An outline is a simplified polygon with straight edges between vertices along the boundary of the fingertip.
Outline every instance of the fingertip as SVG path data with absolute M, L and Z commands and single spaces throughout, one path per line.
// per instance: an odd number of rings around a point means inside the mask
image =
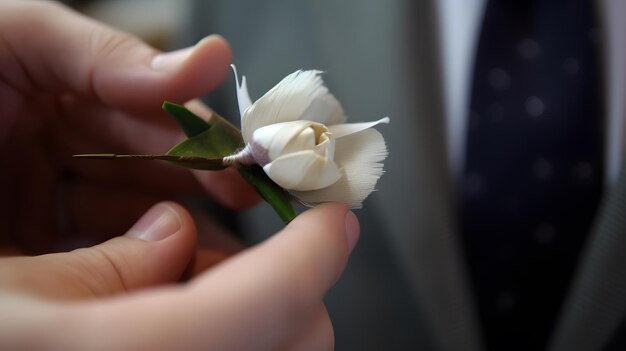
M 177 282 L 194 256 L 196 239 L 195 227 L 188 212 L 179 205 L 169 202 L 157 205 L 143 217 L 144 222 L 136 232 L 158 231 L 157 227 L 161 226 L 172 233 L 160 238 L 149 238 L 130 235 L 116 237 L 93 247 L 81 248 L 68 252 L 21 258 L 5 262 L 3 268 L 4 281 L 11 277 L 29 277 L 15 280 L 15 288 L 48 298 L 72 299 L 90 297 L 108 296 L 131 291 L 147 287 Z M 161 219 L 164 214 L 170 218 L 166 220 Z
M 175 207 L 170 204 L 164 203 L 159 203 L 148 210 L 127 232 L 124 236 L 141 239 L 145 241 L 160 241 L 176 233 L 181 230 L 183 223 L 183 214 Z
M 192 51 L 185 59 L 178 73 L 174 85 L 181 85 L 176 89 L 181 92 L 188 91 L 195 88 L 199 91 L 189 96 L 184 95 L 179 97 L 178 101 L 186 101 L 197 96 L 201 96 L 214 89 L 223 82 L 229 71 L 232 58 L 232 53 L 229 45 L 223 37 L 219 35 L 213 34 L 202 39 L 194 46 Z
M 299 226 L 315 227 L 322 223 L 332 224 L 336 229 L 340 228 L 346 243 L 346 247 L 350 248 L 350 245 L 355 245 L 358 238 L 359 225 L 355 215 L 347 208 L 345 204 L 339 203 L 325 203 L 314 207 L 300 214 L 288 225 L 286 229 L 293 226 Z
M 352 211 L 348 211 L 346 215 L 346 233 L 348 245 L 348 249 L 351 254 L 358 241 L 360 236 L 360 225 L 357 217 Z
M 184 207 L 176 202 L 170 201 L 163 201 L 154 206 L 162 206 L 167 207 L 170 211 L 174 212 L 180 222 L 180 230 L 191 234 L 195 240 L 196 234 L 196 227 L 195 222 L 189 211 Z
M 148 243 L 128 252 L 125 262 L 135 263 L 133 267 L 128 267 L 128 272 L 134 272 L 126 277 L 126 287 L 139 287 L 171 282 L 178 280 L 194 256 L 197 238 L 196 226 L 191 214 L 182 206 L 175 202 L 165 201 L 155 205 L 127 232 L 126 237 L 139 239 Z M 106 246 L 113 249 L 121 249 L 122 246 L 112 245 Z M 120 245 L 125 244 L 120 241 Z
M 283 230 L 284 236 L 289 237 L 293 244 L 301 248 L 306 246 L 307 252 L 313 253 L 310 260 L 319 260 L 318 254 L 325 258 L 323 264 L 318 267 L 323 270 L 327 280 L 324 284 L 325 288 L 331 287 L 343 271 L 347 262 L 350 253 L 358 239 L 358 222 L 344 204 L 338 203 L 326 203 L 308 210 L 299 215 Z
M 142 114 L 159 112 L 163 101 L 183 102 L 205 95 L 222 83 L 228 73 L 231 61 L 231 51 L 227 42 L 219 35 L 209 35 L 193 46 L 165 53 L 160 53 L 135 39 L 127 39 L 131 44 L 117 45 L 122 48 L 111 58 L 102 61 L 99 67 L 95 69 L 93 87 L 98 98 L 107 104 L 121 108 L 128 112 Z
M 155 206 L 164 206 L 170 211 L 174 212 L 177 218 L 180 222 L 180 229 L 173 235 L 179 235 L 183 238 L 177 239 L 182 242 L 181 246 L 182 246 L 181 250 L 188 254 L 190 260 L 195 252 L 195 250 L 197 239 L 197 229 L 195 221 L 189 211 L 181 205 L 172 201 L 163 201 Z
M 218 62 L 222 63 L 221 67 L 225 66 L 225 73 L 228 73 L 230 70 L 230 65 L 232 61 L 232 51 L 228 42 L 224 37 L 218 34 L 212 34 L 205 37 L 198 42 L 197 47 L 199 52 L 211 52 L 223 59 Z

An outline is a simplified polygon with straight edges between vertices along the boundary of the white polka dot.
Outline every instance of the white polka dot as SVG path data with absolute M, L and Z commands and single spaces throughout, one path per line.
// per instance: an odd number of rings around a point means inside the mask
M 553 225 L 549 223 L 541 223 L 536 229 L 534 233 L 535 235 L 535 239 L 539 244 L 546 245 L 550 244 L 553 242 L 556 235 L 556 231 Z
M 588 180 L 592 177 L 593 171 L 593 169 L 590 163 L 586 161 L 581 161 L 576 164 L 573 171 L 574 179 L 578 181 L 584 181 Z
M 520 41 L 518 45 L 518 50 L 520 54 L 524 59 L 531 60 L 536 59 L 540 55 L 541 49 L 538 43 L 534 40 L 530 38 L 527 38 Z
M 503 91 L 507 89 L 511 84 L 511 79 L 508 73 L 504 70 L 496 67 L 490 70 L 488 74 L 488 81 L 492 88 L 498 91 Z
M 525 108 L 527 113 L 532 117 L 539 117 L 543 115 L 545 106 L 544 105 L 543 101 L 539 98 L 535 96 L 530 96 L 532 97 L 527 98 L 525 102 Z
M 514 294 L 512 292 L 508 291 L 503 291 L 505 292 L 500 293 L 496 300 L 496 306 L 500 312 L 506 312 L 512 309 L 514 306 L 516 302 L 516 298 Z
M 534 178 L 543 181 L 549 180 L 552 176 L 554 171 L 552 163 L 547 160 L 543 158 L 538 158 L 540 159 L 535 160 L 532 166 L 532 171 Z
M 580 68 L 578 59 L 572 57 L 568 57 L 563 63 L 563 68 L 566 73 L 572 75 L 574 75 L 578 73 Z
M 504 110 L 503 106 L 498 103 L 491 103 L 487 108 L 486 113 L 489 119 L 493 122 L 498 122 L 502 120 L 504 116 Z

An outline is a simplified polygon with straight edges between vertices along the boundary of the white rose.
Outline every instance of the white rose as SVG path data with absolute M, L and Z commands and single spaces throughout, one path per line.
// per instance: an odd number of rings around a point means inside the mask
M 241 85 L 237 79 L 237 94 L 241 118 L 243 138 L 246 144 L 245 148 L 236 154 L 225 158 L 224 162 L 228 164 L 259 164 L 273 181 L 290 192 L 304 204 L 311 205 L 323 202 L 343 202 L 353 208 L 361 207 L 362 201 L 372 192 L 377 181 L 383 172 L 381 163 L 387 155 L 384 139 L 379 132 L 371 128 L 377 124 L 390 122 L 388 117 L 369 123 L 343 123 L 346 119 L 340 104 L 323 84 L 319 71 L 298 71 L 286 77 L 267 93 L 253 104 L 250 100 L 244 76 Z

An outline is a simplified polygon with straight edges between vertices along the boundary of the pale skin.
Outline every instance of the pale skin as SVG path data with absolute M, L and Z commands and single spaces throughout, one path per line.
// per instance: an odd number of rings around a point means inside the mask
M 209 36 L 187 50 L 164 55 L 133 37 L 99 24 L 52 2 L 1 1 L 0 8 L 0 180 L 8 188 L 0 201 L 0 239 L 4 252 L 45 253 L 62 239 L 106 240 L 113 234 L 121 234 L 104 243 L 68 252 L 31 256 L 0 257 L 0 349 L 102 350 L 325 350 L 333 348 L 332 324 L 321 299 L 339 277 L 358 238 L 359 228 L 355 215 L 340 204 L 326 204 L 305 212 L 261 245 L 241 250 L 220 232 L 196 223 L 187 210 L 174 202 L 162 201 L 176 194 L 206 194 L 232 208 L 246 208 L 259 201 L 257 196 L 234 171 L 193 173 L 156 162 L 110 164 L 93 161 L 77 162 L 68 157 L 72 153 L 119 150 L 130 153 L 152 153 L 164 151 L 183 137 L 173 123 L 159 110 L 163 99 L 180 102 L 211 92 L 227 75 L 231 59 L 229 45 L 219 36 Z M 197 235 L 210 238 L 211 247 L 197 250 Z M 59 223 L 59 211 L 62 206 L 65 225 Z M 59 183 L 63 182 L 63 198 L 59 200 Z

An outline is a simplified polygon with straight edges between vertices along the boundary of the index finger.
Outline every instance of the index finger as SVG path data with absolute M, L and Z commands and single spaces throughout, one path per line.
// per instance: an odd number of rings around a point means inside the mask
M 224 39 L 218 36 L 211 36 L 202 40 L 192 48 L 164 55 L 135 37 L 106 26 L 72 11 L 62 5 L 52 2 L 26 1 L 14 1 L 0 4 L 0 30 L 3 45 L 0 54 L 7 68 L 5 78 L 11 86 L 23 92 L 44 91 L 62 94 L 68 92 L 96 99 L 105 105 L 137 113 L 153 113 L 159 111 L 163 100 L 183 102 L 205 94 L 217 86 L 227 74 L 231 58 L 230 48 Z

